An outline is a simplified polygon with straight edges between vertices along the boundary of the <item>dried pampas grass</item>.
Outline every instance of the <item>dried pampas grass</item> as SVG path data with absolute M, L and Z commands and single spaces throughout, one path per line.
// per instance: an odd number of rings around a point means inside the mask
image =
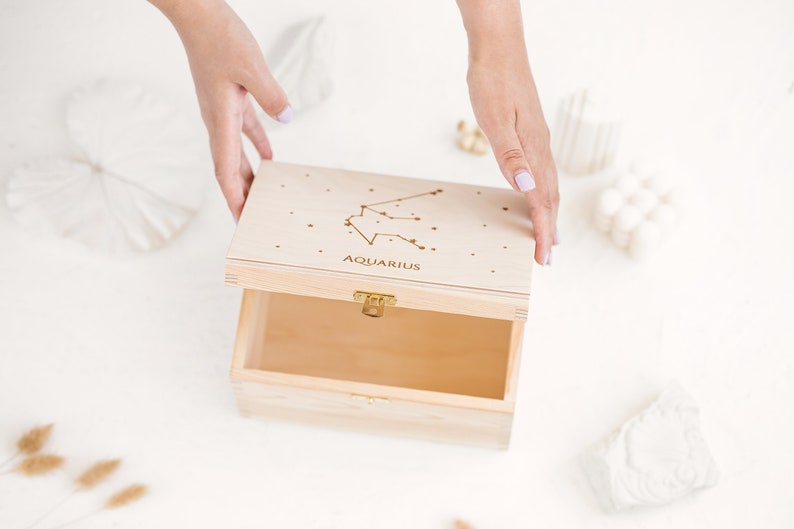
M 87 491 L 95 487 L 105 480 L 119 467 L 122 460 L 117 459 L 99 461 L 90 467 L 74 480 L 75 487 L 72 491 L 51 507 L 26 528 L 31 529 L 57 510 L 71 498 L 75 493 Z
M 147 485 L 135 484 L 121 490 L 109 498 L 105 504 L 105 509 L 115 509 L 123 507 L 143 497 L 148 491 Z
M 27 457 L 21 461 L 17 468 L 18 472 L 26 476 L 34 476 L 46 474 L 62 466 L 64 462 L 64 458 L 53 454 L 38 454 Z
M 52 529 L 61 529 L 79 522 L 83 521 L 96 515 L 105 510 L 122 508 L 136 501 L 145 495 L 148 491 L 147 485 L 139 484 L 133 484 L 119 491 L 108 499 L 105 504 L 96 510 L 57 526 Z
M 9 458 L 1 463 L 0 467 L 5 466 L 21 455 L 31 455 L 40 451 L 50 436 L 54 424 L 47 425 L 33 428 L 25 433 L 18 439 L 16 444 L 17 448 L 17 452 Z
M 77 478 L 74 480 L 78 490 L 88 490 L 93 488 L 105 480 L 118 468 L 121 463 L 121 459 L 114 459 L 110 460 L 103 460 L 96 463 L 90 467 Z
M 17 442 L 17 448 L 19 453 L 27 455 L 33 454 L 41 450 L 41 449 L 49 438 L 54 424 L 49 424 L 47 425 L 33 428 L 21 436 Z
M 17 451 L 11 458 L 0 464 L 0 468 L 9 464 L 15 459 L 24 456 L 17 466 L 12 466 L 0 473 L 0 475 L 16 473 L 26 476 L 40 476 L 51 472 L 63 466 L 65 461 L 63 457 L 49 453 L 39 453 L 49 438 L 54 424 L 35 427 L 24 433 L 16 442 Z M 36 527 L 77 493 L 90 491 L 106 481 L 120 467 L 121 459 L 104 459 L 94 463 L 75 478 L 73 489 L 27 526 L 27 529 Z M 70 526 L 106 510 L 115 510 L 126 506 L 140 499 L 148 493 L 148 487 L 142 484 L 134 484 L 116 492 L 95 510 L 77 518 L 59 525 L 55 529 Z
M 454 528 L 457 529 L 475 529 L 472 525 L 465 521 L 460 519 L 456 519 L 454 523 Z

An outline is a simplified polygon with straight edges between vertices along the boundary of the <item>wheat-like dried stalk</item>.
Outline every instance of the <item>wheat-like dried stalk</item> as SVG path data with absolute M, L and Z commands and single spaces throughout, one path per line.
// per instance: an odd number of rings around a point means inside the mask
M 43 446 L 49 437 L 54 424 L 50 424 L 45 426 L 33 428 L 22 435 L 17 441 L 17 452 L 9 458 L 0 463 L 0 468 L 12 462 L 21 455 L 31 455 L 39 451 Z
M 52 429 L 54 425 L 52 423 L 47 425 L 33 428 L 21 436 L 17 442 L 17 448 L 20 454 L 30 455 L 40 451 L 43 446 L 49 438 Z
M 120 458 L 111 460 L 104 460 L 97 462 L 75 479 L 75 489 L 55 504 L 27 527 L 27 529 L 31 529 L 57 510 L 71 498 L 76 492 L 87 491 L 93 488 L 105 480 L 117 469 L 121 462 Z
M 64 462 L 64 458 L 53 454 L 38 454 L 27 457 L 21 461 L 17 468 L 18 472 L 26 476 L 33 476 L 45 474 L 61 466 Z
M 121 462 L 120 458 L 119 459 L 103 460 L 96 463 L 90 467 L 78 477 L 76 478 L 75 483 L 78 490 L 87 490 L 91 489 L 108 478 L 119 466 Z
M 119 491 L 108 499 L 102 507 L 94 511 L 85 514 L 79 517 L 66 522 L 53 528 L 54 529 L 62 529 L 92 517 L 98 514 L 104 509 L 117 509 L 125 506 L 141 498 L 147 493 L 148 489 L 145 485 L 139 484 L 133 484 Z
M 139 499 L 145 495 L 148 490 L 146 486 L 141 484 L 134 484 L 121 490 L 109 498 L 105 504 L 105 508 L 110 509 L 116 509 L 127 505 Z
M 460 519 L 456 519 L 454 523 L 454 525 L 455 529 L 475 529 L 472 525 L 465 521 Z
M 33 428 L 25 433 L 18 439 L 17 444 L 18 451 L 23 454 L 30 455 L 40 451 L 43 446 L 49 438 L 54 425 L 55 424 L 49 424 L 47 425 Z

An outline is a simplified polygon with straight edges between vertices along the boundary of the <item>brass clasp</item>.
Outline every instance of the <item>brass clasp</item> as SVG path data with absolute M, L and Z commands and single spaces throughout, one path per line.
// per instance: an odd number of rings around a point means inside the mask
M 384 314 L 384 306 L 396 306 L 396 299 L 394 295 L 386 294 L 371 293 L 362 291 L 356 291 L 354 294 L 354 300 L 358 302 L 363 302 L 362 314 L 373 317 L 382 317 Z

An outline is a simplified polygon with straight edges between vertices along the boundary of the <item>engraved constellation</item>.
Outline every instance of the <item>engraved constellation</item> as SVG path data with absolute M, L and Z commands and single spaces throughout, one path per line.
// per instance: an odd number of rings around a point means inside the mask
M 376 239 L 380 236 L 399 238 L 423 251 L 426 247 L 417 242 L 416 238 L 403 235 L 399 233 L 382 232 L 383 227 L 379 226 L 382 220 L 391 226 L 393 221 L 421 221 L 420 217 L 411 212 L 408 216 L 399 216 L 389 213 L 389 208 L 384 206 L 391 204 L 395 208 L 400 207 L 401 203 L 410 200 L 428 196 L 433 196 L 443 192 L 442 188 L 428 192 L 376 203 L 361 205 L 360 212 L 345 219 L 345 226 L 351 227 L 366 240 L 369 245 L 374 245 Z M 368 237 L 368 233 L 373 234 Z

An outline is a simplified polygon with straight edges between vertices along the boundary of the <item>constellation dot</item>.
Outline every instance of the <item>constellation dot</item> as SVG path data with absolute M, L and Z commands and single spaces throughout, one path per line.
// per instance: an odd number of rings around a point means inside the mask
M 501 208 L 504 210 L 502 211 L 508 211 L 508 209 L 510 208 L 506 207 Z
M 308 224 L 307 227 L 312 228 L 315 226 L 312 224 Z

